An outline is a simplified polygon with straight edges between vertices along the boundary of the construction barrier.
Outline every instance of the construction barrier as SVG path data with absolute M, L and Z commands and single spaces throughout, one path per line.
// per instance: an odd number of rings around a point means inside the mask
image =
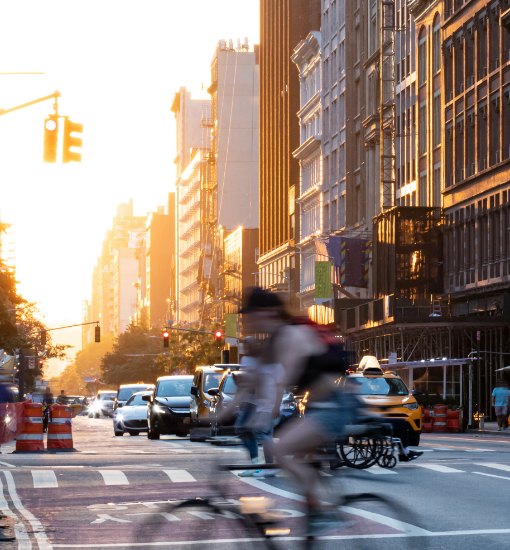
M 444 404 L 439 404 L 434 406 L 433 432 L 447 432 L 447 406 Z
M 16 437 L 16 451 L 21 452 L 25 452 L 44 451 L 43 430 L 43 415 L 42 404 L 28 402 L 23 403 L 19 403 L 24 410 L 23 416 L 24 420 L 22 432 Z
M 74 450 L 72 435 L 72 410 L 70 407 L 63 405 L 55 404 L 50 406 L 47 440 L 47 450 Z
M 432 424 L 432 419 L 430 415 L 430 411 L 425 409 L 422 405 L 422 432 L 424 433 L 428 433 L 432 432 L 433 425 Z
M 453 433 L 457 433 L 461 431 L 460 412 L 458 411 L 453 411 L 447 410 L 447 428 L 449 432 Z

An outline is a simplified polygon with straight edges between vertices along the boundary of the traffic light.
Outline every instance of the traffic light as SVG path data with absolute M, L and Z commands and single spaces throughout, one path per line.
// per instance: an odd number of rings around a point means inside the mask
M 217 330 L 214 334 L 216 342 L 218 345 L 222 345 L 223 341 L 223 333 L 221 330 Z
M 46 345 L 47 337 L 47 333 L 44 329 L 40 334 L 40 342 L 43 347 Z
M 38 362 L 39 369 L 42 369 L 43 365 L 43 360 L 41 359 L 39 359 Z
M 100 341 L 101 330 L 99 326 L 96 326 L 95 329 L 95 342 L 97 343 L 101 342 Z
M 43 161 L 47 163 L 55 163 L 57 158 L 58 130 L 58 117 L 55 115 L 50 115 L 44 122 L 44 136 L 43 157 Z
M 168 348 L 169 346 L 169 333 L 168 331 L 164 331 L 163 334 L 163 343 L 164 347 Z
M 83 133 L 83 124 L 75 123 L 66 118 L 64 124 L 63 140 L 62 163 L 81 162 L 81 152 L 76 152 L 69 150 L 73 147 L 80 148 L 82 147 L 82 137 L 74 137 L 70 135 L 73 133 Z

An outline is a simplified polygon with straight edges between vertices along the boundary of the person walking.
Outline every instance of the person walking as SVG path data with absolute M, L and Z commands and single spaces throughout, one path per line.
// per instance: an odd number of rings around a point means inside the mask
M 510 400 L 510 392 L 508 388 L 508 384 L 504 379 L 499 379 L 492 393 L 492 405 L 495 409 L 498 425 L 498 431 L 506 429 L 505 422 L 508 412 L 508 408 Z

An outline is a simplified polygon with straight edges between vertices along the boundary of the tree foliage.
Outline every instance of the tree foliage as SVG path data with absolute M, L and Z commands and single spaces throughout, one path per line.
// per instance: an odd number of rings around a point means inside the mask
M 101 361 L 102 382 L 117 386 L 121 384 L 141 382 L 154 384 L 159 376 L 192 372 L 196 366 L 201 365 L 213 364 L 218 361 L 220 354 L 213 335 L 175 331 L 170 330 L 169 347 L 164 349 L 161 328 L 148 328 L 148 326 L 131 324 L 125 332 L 115 337 L 112 351 L 104 356 Z M 202 326 L 199 330 L 205 330 Z

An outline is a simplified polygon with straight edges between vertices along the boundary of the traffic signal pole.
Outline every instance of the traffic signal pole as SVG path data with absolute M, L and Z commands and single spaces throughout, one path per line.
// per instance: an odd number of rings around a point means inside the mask
M 21 109 L 43 102 L 52 99 L 58 100 L 57 99 L 62 96 L 58 90 L 52 94 L 15 107 L 5 110 L 0 108 L 0 116 L 2 116 Z

